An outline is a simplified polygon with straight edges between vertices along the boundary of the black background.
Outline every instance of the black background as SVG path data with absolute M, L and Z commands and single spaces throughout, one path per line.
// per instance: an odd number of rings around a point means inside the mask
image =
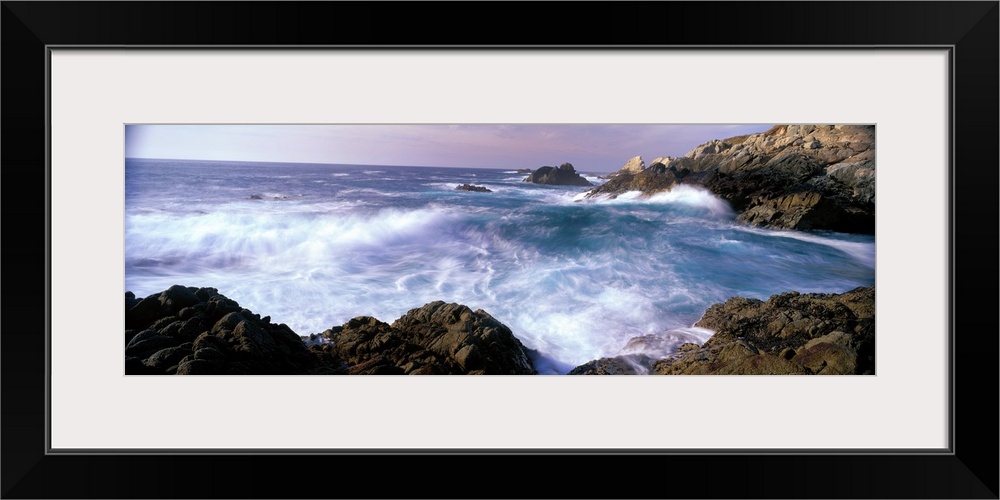
M 113 2 L 2 2 L 2 221 L 7 229 L 1 252 L 9 277 L 2 291 L 2 393 L 2 494 L 4 498 L 193 498 L 414 497 L 787 498 L 997 498 L 998 492 L 998 187 L 1000 119 L 998 75 L 998 2 L 726 2 L 556 3 L 543 11 L 539 3 Z M 954 46 L 953 288 L 955 441 L 954 454 L 918 455 L 827 454 L 823 455 L 582 455 L 578 454 L 428 455 L 45 455 L 44 433 L 46 278 L 45 45 L 417 45 L 727 45 Z M 81 321 L 80 335 L 102 335 L 106 327 Z M 854 425 L 863 426 L 868 411 L 860 407 Z M 191 409 L 177 418 L 208 418 Z M 733 408 L 732 425 L 739 426 L 741 409 Z M 643 425 L 655 426 L 657 416 L 648 414 Z

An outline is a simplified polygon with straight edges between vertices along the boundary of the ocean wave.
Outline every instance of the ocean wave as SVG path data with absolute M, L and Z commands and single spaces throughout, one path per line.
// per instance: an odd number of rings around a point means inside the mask
M 456 213 L 432 209 L 404 210 L 385 209 L 371 215 L 327 213 L 276 213 L 218 212 L 180 216 L 160 214 L 135 214 L 126 217 L 126 261 L 139 259 L 162 258 L 185 262 L 203 269 L 207 267 L 255 267 L 265 269 L 323 266 L 346 250 L 358 247 L 378 247 L 396 244 L 404 244 L 413 238 L 424 237 L 456 217 Z
M 812 233 L 789 230 L 773 230 L 750 227 L 738 227 L 740 231 L 772 237 L 792 239 L 805 242 L 822 245 L 836 249 L 850 256 L 867 267 L 875 270 L 876 262 L 876 247 L 874 241 L 857 241 L 861 236 L 829 232 L 818 232 Z
M 648 196 L 639 191 L 627 191 L 614 198 L 604 195 L 587 198 L 589 191 L 575 194 L 571 197 L 571 201 L 607 205 L 670 205 L 695 209 L 717 218 L 735 218 L 735 213 L 727 202 L 705 189 L 686 185 L 678 185 L 667 191 L 658 193 Z

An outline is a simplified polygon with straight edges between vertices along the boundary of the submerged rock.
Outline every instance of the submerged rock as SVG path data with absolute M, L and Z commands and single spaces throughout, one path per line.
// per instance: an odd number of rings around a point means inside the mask
M 493 191 L 483 186 L 479 186 L 468 184 L 464 184 L 456 187 L 456 190 L 459 190 L 475 192 L 486 192 L 488 193 Z
M 593 186 L 593 184 L 578 174 L 572 164 L 568 163 L 564 163 L 558 167 L 544 166 L 531 173 L 524 181 L 538 184 L 557 185 Z

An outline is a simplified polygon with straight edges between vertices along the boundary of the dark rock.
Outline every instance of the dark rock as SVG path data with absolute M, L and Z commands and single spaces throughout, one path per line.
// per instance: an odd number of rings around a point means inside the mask
M 125 360 L 124 371 L 125 375 L 146 375 L 155 374 L 155 372 L 146 366 L 141 358 L 133 356 L 126 356 Z
M 126 348 L 127 346 L 130 342 L 139 332 L 140 331 L 127 329 L 125 331 L 125 344 Z
M 134 345 L 139 342 L 158 336 L 160 336 L 159 332 L 152 330 L 143 330 L 139 332 L 132 335 L 128 343 L 126 343 L 126 348 Z
M 144 363 L 147 367 L 157 370 L 165 370 L 170 367 L 176 365 L 185 357 L 191 354 L 191 350 L 178 347 L 172 347 L 164 349 L 158 351 L 145 360 Z
M 210 347 L 204 347 L 193 352 L 194 359 L 215 360 L 222 360 L 226 359 L 226 355 L 225 355 L 220 351 L 214 348 Z
M 466 306 L 433 302 L 409 312 L 390 325 L 371 317 L 359 317 L 323 333 L 330 343 L 322 346 L 349 364 L 351 374 L 377 374 L 399 373 L 422 374 L 533 374 L 535 371 L 521 344 L 505 326 L 483 311 L 473 311 Z
M 410 334 L 420 345 L 441 356 L 451 357 L 461 367 L 455 356 L 467 346 L 475 346 L 474 362 L 477 368 L 468 369 L 462 366 L 462 372 L 490 374 L 534 374 L 535 370 L 522 344 L 507 327 L 482 310 L 474 311 L 463 305 L 438 301 L 410 311 L 392 324 L 392 328 Z
M 456 190 L 459 190 L 475 192 L 484 192 L 488 193 L 493 191 L 483 186 L 477 186 L 469 184 L 464 184 L 456 187 Z
M 155 294 L 142 299 L 125 313 L 125 326 L 129 329 L 141 329 L 145 328 L 164 315 L 161 311 L 161 304 L 159 300 L 159 294 Z
M 146 328 L 153 330 L 161 331 L 166 328 L 175 323 L 177 324 L 174 328 L 180 328 L 179 317 L 172 315 L 166 315 L 156 320 L 150 325 Z
M 258 194 L 252 194 L 249 199 L 254 200 L 263 200 L 264 198 L 262 195 Z
M 189 288 L 178 285 L 174 285 L 165 291 L 161 293 L 159 299 L 163 307 L 161 309 L 166 311 L 169 314 L 175 314 L 185 307 L 191 306 L 199 302 L 199 300 L 195 293 L 198 288 Z
M 324 342 L 315 342 L 319 335 L 304 337 L 315 341 L 310 346 L 285 324 L 275 324 L 209 288 L 175 287 L 137 302 L 129 311 L 138 311 L 132 322 L 149 324 L 147 328 L 126 330 L 126 374 L 342 374 L 346 373 L 369 374 L 474 374 L 535 373 L 521 344 L 506 327 L 484 312 L 456 304 L 432 303 L 411 311 L 391 325 L 370 317 L 359 317 L 323 333 Z
M 287 326 L 263 321 L 260 316 L 242 308 L 235 302 L 221 295 L 213 288 L 190 288 L 175 286 L 163 292 L 146 298 L 133 306 L 133 323 L 149 323 L 143 330 L 130 329 L 125 350 L 127 356 L 144 359 L 144 370 L 162 373 L 297 374 L 333 372 L 321 364 L 330 361 L 329 356 L 316 357 Z M 129 373 L 146 373 L 131 360 Z M 200 361 L 212 361 L 213 365 L 205 365 Z
M 177 336 L 177 335 L 183 324 L 175 315 L 158 321 L 151 325 L 150 329 L 158 330 L 161 334 L 171 336 Z
M 875 374 L 874 346 L 875 342 L 874 313 L 875 287 L 859 288 L 839 294 L 802 294 L 791 292 L 772 296 L 766 301 L 738 297 L 710 307 L 696 326 L 716 330 L 715 334 L 701 347 L 688 347 L 654 364 L 655 373 L 669 374 Z
M 210 375 L 225 374 L 224 366 L 220 363 L 215 361 L 203 359 L 192 359 L 179 364 L 176 369 L 175 374 L 180 375 Z
M 207 302 L 210 298 L 218 294 L 218 290 L 214 288 L 200 288 L 195 294 L 198 299 L 203 302 Z
M 190 319 L 199 313 L 204 311 L 207 307 L 207 305 L 203 303 L 200 303 L 193 306 L 182 309 L 178 312 L 178 317 L 182 320 L 186 320 Z
M 125 350 L 125 354 L 143 358 L 157 351 L 167 347 L 173 347 L 179 345 L 180 340 L 174 337 L 159 334 L 154 332 L 154 335 L 146 337 L 137 341 L 138 336 L 131 341 Z
M 174 335 L 187 339 L 192 340 L 205 331 L 209 330 L 209 325 L 206 325 L 203 317 L 197 316 L 193 316 L 187 320 L 180 322 L 180 324 Z
M 205 348 L 213 348 L 217 350 L 225 352 L 229 350 L 226 342 L 221 338 L 215 336 L 208 332 L 204 332 L 195 339 L 192 349 L 196 351 Z
M 531 173 L 524 181 L 540 184 L 557 185 L 591 186 L 594 185 L 578 174 L 570 163 L 564 163 L 558 167 L 544 166 Z
M 523 174 L 528 174 L 532 173 L 532 169 L 526 168 L 521 168 L 523 169 L 518 169 L 517 168 L 516 173 Z
M 205 313 L 210 321 L 214 323 L 227 314 L 241 311 L 242 309 L 237 302 L 216 293 L 207 300 Z
M 131 291 L 125 291 L 125 311 L 127 311 L 134 307 L 139 301 Z

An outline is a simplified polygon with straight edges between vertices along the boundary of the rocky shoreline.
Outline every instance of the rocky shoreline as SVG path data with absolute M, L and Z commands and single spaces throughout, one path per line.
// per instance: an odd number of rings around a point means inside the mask
M 125 374 L 130 375 L 232 375 L 449 374 L 537 374 L 529 352 L 509 328 L 484 311 L 438 301 L 411 310 L 390 324 L 365 315 L 319 333 L 301 337 L 284 324 L 276 324 L 221 294 L 217 289 L 177 286 L 138 300 L 130 291 L 125 294 Z M 704 344 L 686 343 L 665 358 L 639 353 L 595 360 L 574 368 L 569 374 L 874 374 L 874 312 L 875 289 L 873 285 L 838 294 L 801 294 L 793 292 L 773 296 L 766 301 L 736 297 L 710 307 L 695 326 L 716 331 Z M 648 342 L 656 340 L 645 336 L 634 340 Z
M 632 158 L 605 183 L 589 191 L 586 197 L 615 197 L 628 191 L 638 191 L 647 196 L 668 190 L 677 185 L 691 185 L 705 188 L 727 201 L 738 214 L 737 219 L 751 225 L 774 229 L 821 230 L 868 234 L 875 234 L 875 127 L 862 125 L 777 125 L 766 132 L 706 142 L 681 157 L 658 157 L 647 166 L 640 156 Z
M 635 374 L 692 375 L 699 374 L 722 375 L 866 375 L 875 374 L 875 286 L 858 288 L 841 294 L 803 294 L 792 292 L 772 296 L 767 301 L 738 297 L 711 306 L 695 325 L 715 332 L 704 344 L 684 343 L 674 353 L 660 360 L 641 354 L 630 354 L 591 361 L 574 369 L 570 374 Z

